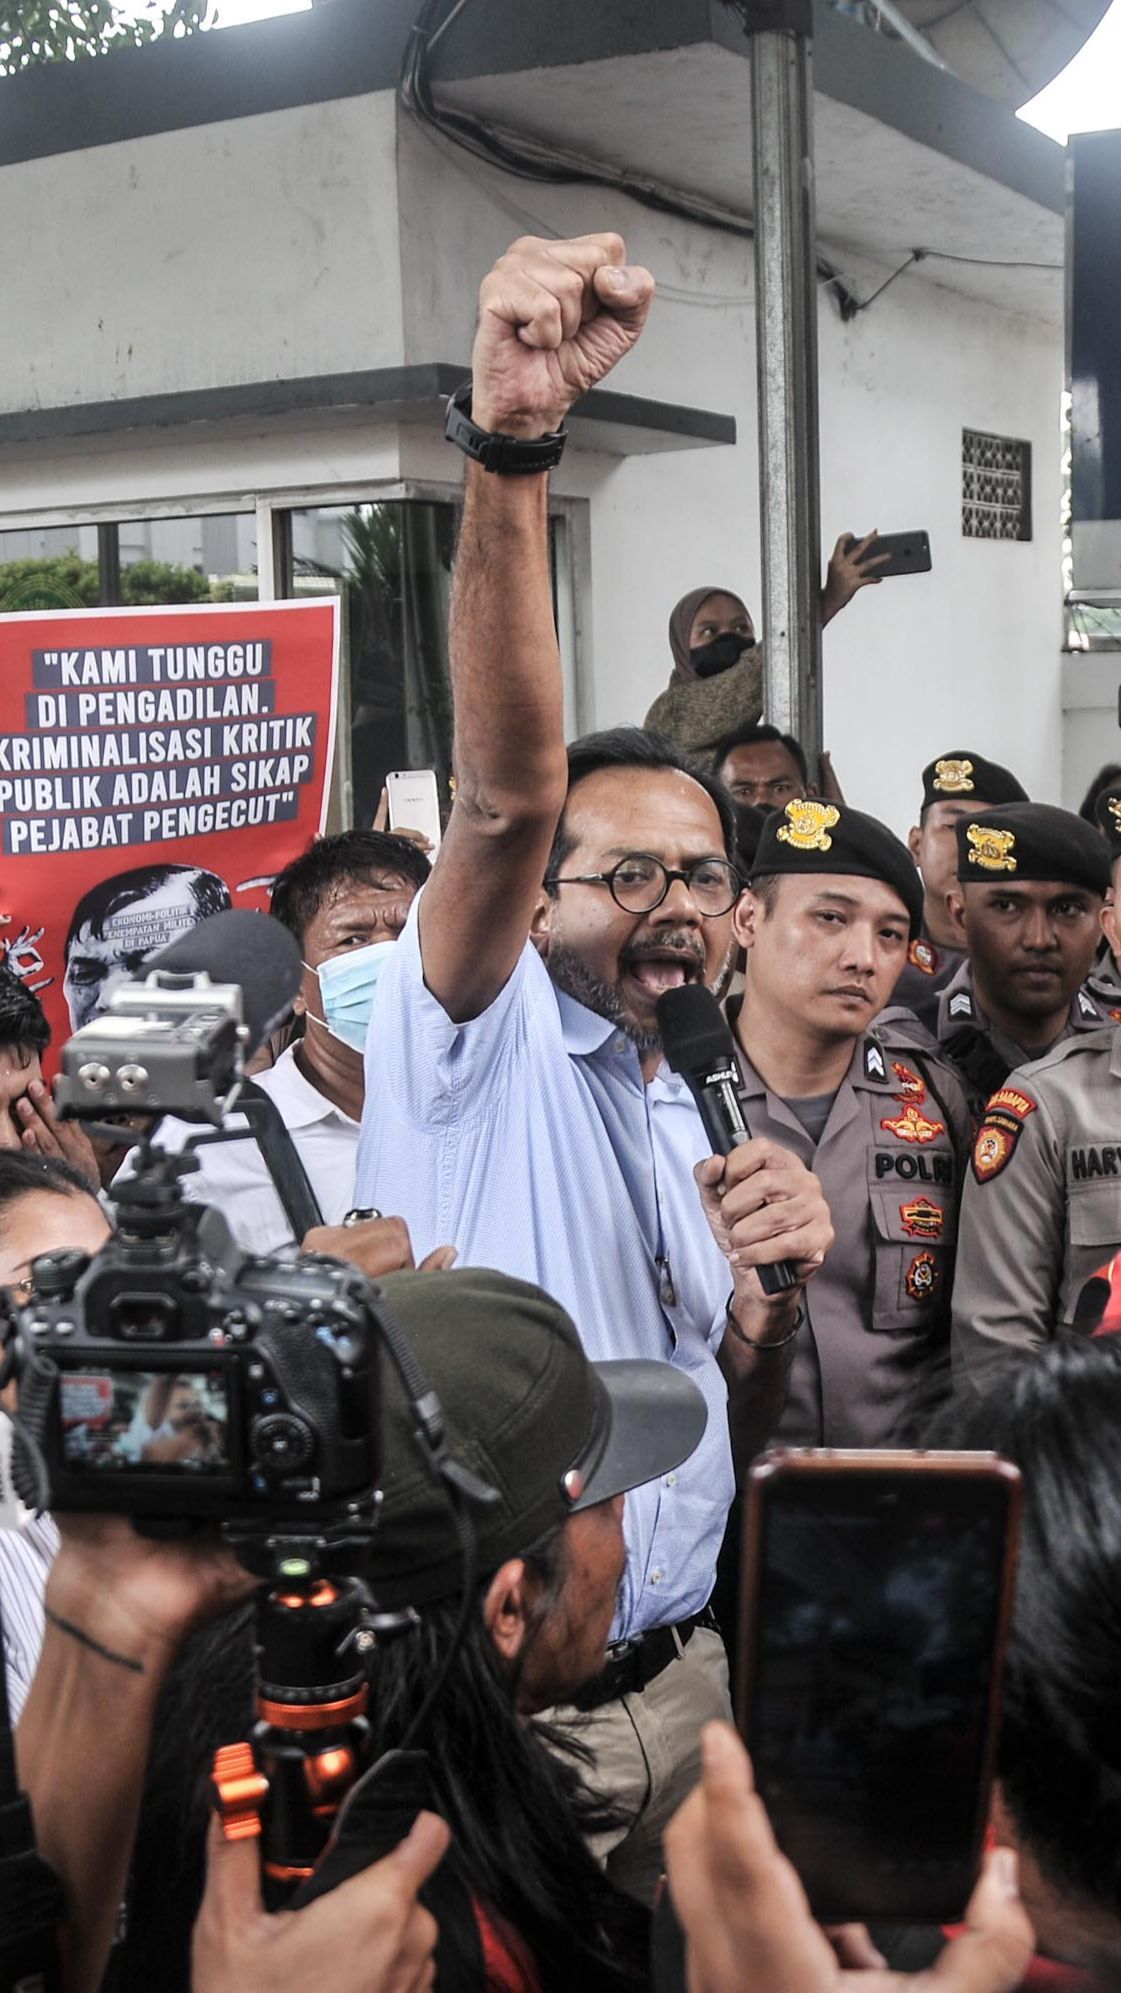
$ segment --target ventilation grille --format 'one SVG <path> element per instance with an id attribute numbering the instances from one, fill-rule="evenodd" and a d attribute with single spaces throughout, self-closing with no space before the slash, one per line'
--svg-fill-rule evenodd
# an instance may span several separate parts
<path id="1" fill-rule="evenodd" d="M 1027 442 L 963 428 L 962 439 L 962 535 L 981 539 L 1030 541 L 1032 534 L 1031 507 L 1031 445 Z"/>

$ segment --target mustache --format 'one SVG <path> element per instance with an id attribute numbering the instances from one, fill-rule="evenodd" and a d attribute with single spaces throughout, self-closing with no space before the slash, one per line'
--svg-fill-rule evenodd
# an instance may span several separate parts
<path id="1" fill-rule="evenodd" d="M 625 966 L 644 960 L 653 958 L 676 957 L 689 964 L 703 966 L 705 959 L 705 951 L 699 938 L 691 933 L 680 933 L 676 935 L 670 934 L 656 941 L 638 942 L 630 945 L 621 952 L 620 961 Z"/>

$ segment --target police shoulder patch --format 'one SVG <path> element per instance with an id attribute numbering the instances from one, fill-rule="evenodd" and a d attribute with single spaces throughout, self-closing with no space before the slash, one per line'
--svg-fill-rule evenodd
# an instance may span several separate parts
<path id="1" fill-rule="evenodd" d="M 886 1067 L 882 1050 L 874 1040 L 870 1038 L 865 1040 L 864 1054 L 865 1077 L 886 1082 Z"/>
<path id="2" fill-rule="evenodd" d="M 1000 1175 L 1010 1162 L 1029 1115 L 1036 1111 L 1037 1103 L 1019 1089 L 1005 1085 L 992 1096 L 975 1139 L 970 1166 L 978 1184 L 990 1182 Z"/>
<path id="3" fill-rule="evenodd" d="M 911 943 L 908 950 L 908 960 L 910 964 L 924 974 L 932 976 L 937 973 L 940 963 L 938 952 L 930 942 L 920 937 Z"/>
<path id="4" fill-rule="evenodd" d="M 1100 1020 L 1103 1014 L 1098 1005 L 1085 989 L 1079 989 L 1077 997 L 1077 1001 L 1079 1013 L 1082 1017 Z"/>
<path id="5" fill-rule="evenodd" d="M 971 1019 L 974 1015 L 974 1006 L 970 992 L 962 988 L 950 997 L 948 1005 L 948 1013 L 951 1018 L 965 1017 Z"/>

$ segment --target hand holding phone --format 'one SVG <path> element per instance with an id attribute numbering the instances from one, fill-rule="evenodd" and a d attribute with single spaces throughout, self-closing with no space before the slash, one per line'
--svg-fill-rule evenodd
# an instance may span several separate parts
<path id="1" fill-rule="evenodd" d="M 929 535 L 923 530 L 890 534 L 872 534 L 862 542 L 848 541 L 845 553 L 861 568 L 870 571 L 880 580 L 905 575 L 932 571 L 932 562 Z"/>
<path id="2" fill-rule="evenodd" d="M 1011 1608 L 1021 1490 L 1018 1469 L 993 1454 L 802 1451 L 764 1455 L 749 1471 L 741 1616 L 739 1720 L 777 1841 L 798 1872 L 818 1921 L 951 1922 L 959 1919 L 978 1873 L 998 1734 L 1002 1663 Z"/>
<path id="3" fill-rule="evenodd" d="M 442 837 L 436 776 L 432 769 L 390 772 L 386 779 L 389 827 L 392 832 L 410 837 L 434 860 Z"/>

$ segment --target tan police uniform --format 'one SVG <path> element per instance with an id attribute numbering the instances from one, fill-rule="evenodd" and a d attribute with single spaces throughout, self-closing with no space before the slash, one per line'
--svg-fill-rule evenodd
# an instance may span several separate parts
<path id="1" fill-rule="evenodd" d="M 954 978 L 967 958 L 964 950 L 946 947 L 931 940 L 925 932 L 909 945 L 907 963 L 899 978 L 891 999 L 893 1006 L 907 1006 L 925 1021 L 932 1021 L 938 995 Z"/>
<path id="2" fill-rule="evenodd" d="M 795 1343 L 787 1407 L 775 1438 L 788 1444 L 848 1447 L 905 1443 L 948 1379 L 948 1339 L 960 1170 L 968 1148 L 968 1111 L 958 1079 L 944 1061 L 886 1019 L 860 1038 L 816 1145 L 792 1108 L 766 1087 L 738 1040 L 745 1118 L 753 1136 L 768 1136 L 796 1153 L 819 1178 L 832 1216 L 836 1241 L 806 1293 L 807 1320 Z"/>
<path id="3" fill-rule="evenodd" d="M 987 1100 L 1013 1070 L 1026 1064 L 1031 1056 L 987 1018 L 975 994 L 970 963 L 966 960 L 940 996 L 933 1031 L 944 1057 L 951 1061 L 962 1077 L 975 1119 L 979 1119 Z M 1110 1021 L 1110 1006 L 1092 989 L 1089 979 L 1077 992 L 1056 1046 L 1077 1035 L 1097 1032 Z"/>
<path id="4" fill-rule="evenodd" d="M 953 1310 L 953 1374 L 985 1390 L 1000 1367 L 1039 1350 L 1071 1326 L 1082 1285 L 1121 1247 L 1121 1028 L 1112 1026 L 1072 1037 L 1039 1060 L 1015 1070 L 989 1102 L 965 1176 Z"/>

